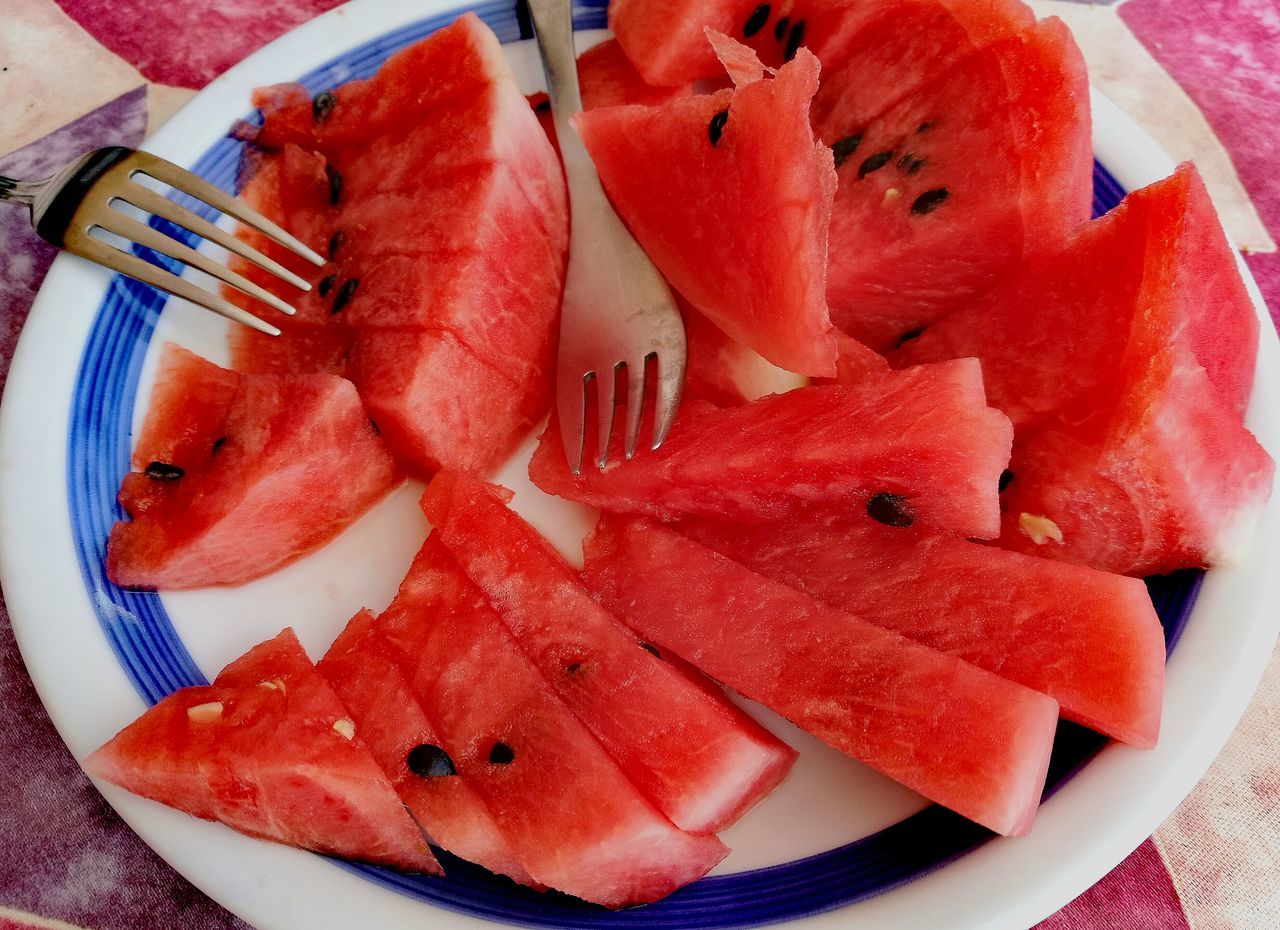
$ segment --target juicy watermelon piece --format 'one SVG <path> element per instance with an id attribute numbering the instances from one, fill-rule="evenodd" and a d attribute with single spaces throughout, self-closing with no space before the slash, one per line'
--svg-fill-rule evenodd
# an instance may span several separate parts
<path id="1" fill-rule="evenodd" d="M 314 231 L 309 241 L 332 252 L 330 265 L 311 277 L 317 288 L 300 302 L 298 318 L 280 323 L 286 338 L 275 340 L 244 333 L 233 335 L 235 365 L 246 370 L 315 370 L 306 365 L 351 376 L 396 455 L 420 476 L 445 466 L 485 473 L 497 465 L 548 408 L 552 359 L 567 243 L 567 209 L 559 161 L 517 86 L 494 35 L 471 13 L 389 59 L 373 78 L 344 85 L 314 101 L 295 87 L 270 88 L 258 95 L 265 122 L 257 138 L 265 165 L 246 188 L 246 198 L 291 226 Z"/>
<path id="2" fill-rule="evenodd" d="M 517 645 L 506 626 L 433 533 L 419 553 L 390 608 L 379 617 L 379 629 L 398 655 L 413 693 L 436 726 L 441 743 L 459 773 L 478 793 L 532 877 L 542 884 L 611 908 L 654 901 L 704 874 L 729 852 L 715 837 L 690 835 L 676 828 L 644 798 L 576 716 L 560 700 Z"/>
<path id="3" fill-rule="evenodd" d="M 544 491 L 611 511 L 647 514 L 664 520 L 691 514 L 753 523 L 784 518 L 805 505 L 822 505 L 836 512 L 859 512 L 886 494 L 905 505 L 916 525 L 965 537 L 990 538 L 998 534 L 997 482 L 1009 454 L 1011 430 L 1006 418 L 985 405 L 979 364 L 969 359 L 952 365 L 867 376 L 857 385 L 810 386 L 726 410 L 686 403 L 662 448 L 625 462 L 619 453 L 605 472 L 586 468 L 578 477 L 569 473 L 554 420 L 542 437 L 530 464 L 530 478 Z"/>
<path id="4" fill-rule="evenodd" d="M 85 769 L 97 777 L 200 818 L 217 821 L 246 834 L 320 852 L 429 874 L 442 874 L 421 833 L 370 754 L 342 703 L 313 667 L 291 629 L 286 630 L 229 665 L 210 686 L 184 688 L 166 697 L 85 760 Z"/>
<path id="5" fill-rule="evenodd" d="M 709 29 L 746 43 L 769 65 L 778 66 L 784 63 L 806 37 L 805 26 L 794 27 L 788 12 L 794 4 L 789 0 L 773 0 L 767 3 L 749 0 L 613 0 L 608 9 L 610 30 L 615 34 L 618 43 L 645 81 L 652 85 L 672 87 L 695 81 L 721 79 L 723 72 L 715 53 L 707 44 L 705 33 Z"/>
<path id="6" fill-rule="evenodd" d="M 902 99 L 886 99 L 877 113 L 854 116 L 838 105 L 815 123 L 819 136 L 837 149 L 839 184 L 832 209 L 828 294 L 833 322 L 874 349 L 883 351 L 966 303 L 1034 250 L 1056 247 L 1090 215 L 1092 162 L 1087 78 L 1083 60 L 1066 26 L 1052 19 L 974 51 Z M 838 72 L 825 83 L 826 94 L 865 100 L 866 88 Z M 856 41 L 848 51 L 853 61 L 863 53 Z M 896 85 L 883 86 L 886 96 L 898 93 Z"/>
<path id="7" fill-rule="evenodd" d="M 799 374 L 829 376 L 834 373 L 835 346 L 826 307 L 825 275 L 830 198 L 836 185 L 829 150 L 815 141 L 808 117 L 808 104 L 817 86 L 819 65 L 810 54 L 802 53 L 773 77 L 709 95 L 679 98 L 658 106 L 598 109 L 573 118 L 616 208 L 665 277 L 685 298 L 735 340 L 753 348 L 772 363 Z"/>
<path id="8" fill-rule="evenodd" d="M 673 86 L 655 86 L 647 83 L 627 56 L 616 39 L 609 39 L 594 46 L 578 55 L 578 70 L 584 109 L 630 105 L 652 106 L 692 93 L 692 86 L 687 82 L 679 82 Z"/>
<path id="9" fill-rule="evenodd" d="M 1001 545 L 1129 575 L 1227 563 L 1239 557 L 1271 488 L 1274 463 L 1242 424 L 1240 415 L 1252 383 L 1258 324 L 1208 196 L 1189 164 L 1166 180 L 1133 193 L 1111 214 L 1087 226 L 1063 249 L 1036 259 L 969 308 L 930 329 L 894 356 L 897 363 L 925 362 L 957 355 L 980 355 L 993 403 L 1011 415 L 1017 430 L 1010 485 L 1002 496 L 1006 519 Z"/>
<path id="10" fill-rule="evenodd" d="M 1053 699 L 825 605 L 779 583 L 763 577 L 673 531 L 648 522 L 605 516 L 586 542 L 584 578 L 600 599 L 644 636 L 672 650 L 723 683 L 777 711 L 816 736 L 901 783 L 999 833 L 1015 836 L 1029 831 L 1041 795 L 1059 711 Z"/>
<path id="11" fill-rule="evenodd" d="M 677 295 L 676 300 L 684 322 L 687 349 L 685 379 L 682 394 L 684 402 L 705 401 L 722 407 L 740 405 L 765 395 L 784 392 L 807 385 L 808 379 L 773 365 L 752 349 L 732 339 L 698 311 Z M 837 341 L 843 335 L 835 331 Z M 889 364 L 882 360 L 884 370 Z"/>
<path id="12" fill-rule="evenodd" d="M 403 478 L 372 426 L 351 383 L 329 375 L 296 376 L 243 375 L 223 369 L 174 344 L 165 345 L 153 401 L 133 457 L 134 471 L 124 477 L 119 500 L 132 519 L 114 525 L 107 549 L 107 574 L 116 585 L 174 590 L 212 585 L 235 585 L 266 575 L 326 544 L 389 491 Z"/>
<path id="13" fill-rule="evenodd" d="M 698 519 L 681 521 L 678 531 L 743 565 L 858 617 L 1057 699 L 1065 717 L 1135 746 L 1150 747 L 1157 741 L 1162 705 L 1165 655 L 1164 634 L 1142 581 L 1034 557 L 862 518 L 839 518 L 813 511 L 783 522 L 753 528 Z"/>
<path id="14" fill-rule="evenodd" d="M 693 833 L 714 833 L 728 826 L 776 787 L 793 763 L 796 753 L 736 707 L 647 650 L 589 595 L 572 569 L 536 531 L 506 506 L 510 493 L 459 474 L 442 472 L 430 483 L 423 499 L 423 508 L 439 536 L 477 587 L 486 595 L 520 646 L 554 691 L 586 725 L 632 781 L 676 826 Z"/>
<path id="15" fill-rule="evenodd" d="M 455 855 L 524 884 L 534 884 L 473 787 L 456 772 L 445 774 L 447 767 L 432 768 L 421 762 L 440 746 L 440 737 L 413 695 L 399 665 L 398 657 L 378 632 L 373 615 L 367 609 L 355 615 L 316 666 L 350 712 L 358 733 L 406 806 L 435 843 Z"/>

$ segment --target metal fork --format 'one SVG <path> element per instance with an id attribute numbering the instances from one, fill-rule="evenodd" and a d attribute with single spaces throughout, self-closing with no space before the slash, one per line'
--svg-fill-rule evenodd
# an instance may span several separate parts
<path id="1" fill-rule="evenodd" d="M 28 205 L 34 230 L 49 243 L 272 336 L 281 331 L 221 297 L 90 233 L 95 230 L 105 231 L 202 271 L 289 316 L 296 312 L 289 303 L 216 261 L 118 208 L 123 203 L 168 221 L 225 248 L 298 289 L 309 291 L 308 282 L 226 231 L 134 179 L 138 175 L 148 176 L 233 218 L 319 267 L 326 260 L 274 223 L 216 186 L 157 156 L 116 145 L 89 152 L 46 180 L 22 181 L 0 175 L 0 199 Z"/>
<path id="2" fill-rule="evenodd" d="M 603 469 L 607 463 L 615 411 L 615 384 L 625 369 L 627 418 L 624 449 L 627 460 L 633 456 L 639 440 L 649 362 L 657 363 L 656 405 L 651 449 L 657 449 L 667 436 L 679 403 L 686 362 L 686 343 L 683 323 L 666 282 L 614 212 L 583 143 L 568 121 L 582 107 L 576 68 L 570 0 L 529 0 L 528 5 L 544 68 L 568 187 L 572 224 L 556 380 L 557 410 L 566 455 L 572 473 L 580 474 L 585 443 L 587 398 L 593 382 L 597 393 L 599 451 L 596 465 Z"/>

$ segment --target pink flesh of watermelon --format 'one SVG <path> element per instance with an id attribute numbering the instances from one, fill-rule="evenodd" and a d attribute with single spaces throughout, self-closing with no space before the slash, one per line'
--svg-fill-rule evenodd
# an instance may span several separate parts
<path id="1" fill-rule="evenodd" d="M 618 621 L 594 601 L 574 572 L 538 533 L 507 507 L 499 489 L 459 474 L 441 472 L 429 485 L 422 504 L 438 535 L 511 630 L 516 641 L 558 696 L 572 709 L 627 774 L 628 778 L 680 828 L 695 833 L 714 833 L 728 826 L 777 786 L 794 761 L 794 752 L 735 706 L 644 649 Z"/>
<path id="2" fill-rule="evenodd" d="M 1273 462 L 1239 420 L 1251 386 L 1258 325 L 1208 196 L 1193 168 L 1184 165 L 1173 177 L 1130 195 L 1116 211 L 1084 228 L 1064 249 L 1033 261 L 970 308 L 933 327 L 894 356 L 898 363 L 926 362 L 958 355 L 980 355 L 992 402 L 1010 415 L 1018 429 L 1011 469 L 1015 476 L 1004 496 L 1005 522 L 1002 545 L 1130 575 L 1233 561 L 1270 492 Z M 1064 541 L 1034 541 L 1022 528 L 1022 513 L 1052 519 Z"/>
<path id="3" fill-rule="evenodd" d="M 108 544 L 107 569 L 112 581 L 122 586 L 173 589 L 239 584 L 269 573 L 326 544 L 402 480 L 392 458 L 375 433 L 351 383 L 326 375 L 287 377 L 230 373 L 171 343 L 165 347 L 155 397 L 134 456 L 136 471 L 125 477 L 119 499 L 134 519 L 114 525 Z M 153 480 L 144 470 L 153 462 L 176 466 L 184 473 L 175 480 Z"/>
<path id="4" fill-rule="evenodd" d="M 414 697 L 400 668 L 398 658 L 376 629 L 373 614 L 363 610 L 352 619 L 316 666 L 349 710 L 359 735 L 405 804 L 435 843 L 454 854 L 524 884 L 533 883 L 477 793 L 460 775 L 428 777 L 412 772 L 408 764 L 409 753 L 420 744 L 440 746 L 440 738 Z"/>
<path id="5" fill-rule="evenodd" d="M 85 761 L 85 768 L 93 775 L 200 818 L 219 821 L 243 833 L 325 853 L 438 875 L 442 872 L 422 836 L 360 738 L 343 735 L 341 721 L 350 722 L 346 709 L 308 660 L 291 629 L 258 646 L 226 668 L 210 686 L 183 689 L 162 700 Z"/>
<path id="6" fill-rule="evenodd" d="M 473 14 L 465 14 L 456 23 L 392 57 L 373 78 L 340 86 L 326 118 L 316 120 L 311 99 L 287 86 L 260 93 L 266 120 L 258 138 L 266 165 L 249 184 L 245 196 L 269 214 L 277 205 L 287 226 L 316 229 L 310 241 L 320 249 L 336 241 L 332 263 L 311 279 L 329 281 L 302 300 L 298 320 L 282 322 L 283 340 L 240 334 L 232 337 L 236 366 L 248 370 L 309 370 L 308 364 L 350 375 L 397 456 L 420 476 L 444 465 L 483 473 L 493 469 L 546 410 L 567 238 L 563 179 L 556 156 L 518 90 L 495 37 Z M 315 170 L 299 173 L 301 159 L 289 146 L 319 158 L 323 187 L 316 196 Z"/>
<path id="7" fill-rule="evenodd" d="M 1048 697 L 827 606 L 777 582 L 765 578 L 675 532 L 649 522 L 606 516 L 587 541 L 584 579 L 603 601 L 638 631 L 748 697 L 763 703 L 818 737 L 894 779 L 997 832 L 1015 835 L 1029 831 L 1040 798 L 1057 721 L 1058 704 Z"/>
<path id="8" fill-rule="evenodd" d="M 834 374 L 835 348 L 826 307 L 825 276 L 829 207 L 835 184 L 830 152 L 813 138 L 807 107 L 817 86 L 818 62 L 805 52 L 773 77 L 710 95 L 679 98 L 658 106 L 598 109 L 574 118 L 615 208 L 674 288 L 734 339 L 751 347 L 775 365 L 801 374 L 827 376 Z"/>
<path id="9" fill-rule="evenodd" d="M 1087 81 L 1083 61 L 1065 25 L 1052 20 L 976 51 L 873 118 L 851 122 L 846 115 L 829 116 L 817 124 L 819 136 L 830 144 L 843 139 L 861 139 L 838 167 L 839 184 L 832 211 L 828 297 L 835 323 L 877 351 L 892 349 L 904 335 L 936 321 L 987 288 L 1032 250 L 1053 248 L 1089 217 L 1092 172 Z M 827 87 L 839 87 L 838 75 Z"/>
<path id="10" fill-rule="evenodd" d="M 697 837 L 680 831 L 647 802 L 584 726 L 558 698 L 513 640 L 509 631 L 433 533 L 420 552 L 392 604 L 379 618 L 379 629 L 398 654 L 414 694 L 437 727 L 440 740 L 459 772 L 481 797 L 530 874 L 540 883 L 611 908 L 654 901 L 704 874 L 729 852 L 715 837 Z M 507 745 L 515 756 L 508 765 L 489 761 L 496 741 Z"/>
<path id="11" fill-rule="evenodd" d="M 778 0 L 766 5 L 765 16 L 759 16 L 760 0 L 614 0 L 609 5 L 609 26 L 621 47 L 647 82 L 659 86 L 675 86 L 702 79 L 711 80 L 722 78 L 724 72 L 705 36 L 707 28 L 749 44 L 770 66 L 782 65 L 791 34 L 788 23 L 778 26 L 792 5 L 791 0 Z"/>
<path id="12" fill-rule="evenodd" d="M 1123 741 L 1146 748 L 1156 744 L 1162 707 L 1165 649 L 1162 630 L 1144 584 L 1139 580 L 1027 556 L 948 537 L 927 535 L 912 528 L 886 526 L 868 519 L 834 519 L 822 513 L 757 528 L 698 520 L 682 521 L 679 531 L 749 568 L 869 622 L 1049 695 L 1062 704 L 1062 715 Z"/>
<path id="13" fill-rule="evenodd" d="M 970 360 L 949 365 L 867 376 L 857 385 L 814 386 L 766 397 L 744 406 L 717 410 L 706 405 L 686 404 L 662 448 L 625 462 L 618 453 L 607 470 L 584 469 L 578 477 L 569 472 L 554 421 L 544 434 L 530 464 L 531 479 L 544 491 L 607 510 L 667 518 L 696 515 L 754 522 L 783 518 L 806 504 L 826 506 L 836 512 L 862 512 L 873 495 L 894 494 L 907 499 L 917 525 L 970 538 L 991 538 L 999 532 L 997 481 L 1010 453 L 1011 431 L 1007 418 L 985 405 L 980 367 Z"/>

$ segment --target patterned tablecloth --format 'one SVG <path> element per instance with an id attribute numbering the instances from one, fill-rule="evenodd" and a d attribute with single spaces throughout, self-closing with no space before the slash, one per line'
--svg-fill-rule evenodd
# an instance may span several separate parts
<path id="1" fill-rule="evenodd" d="M 337 3 L 328 0 L 4 0 L 0 32 L 0 174 L 40 177 L 89 147 L 108 144 L 136 145 L 202 86 L 256 47 Z M 1194 158 L 1202 168 L 1232 238 L 1242 249 L 1274 313 L 1280 308 L 1280 258 L 1267 228 L 1280 232 L 1280 143 L 1280 0 L 1129 0 L 1113 4 L 1033 0 L 1040 12 L 1058 14 L 1071 25 L 1084 51 L 1093 83 L 1145 126 L 1177 159 Z M 103 930 L 220 930 L 247 926 L 199 893 L 155 856 L 112 812 L 69 756 L 36 697 L 0 608 L 0 894 L 0 930 L 40 927 Z M 1160 829 L 1104 880 L 1040 926 L 1040 930 L 1270 930 L 1280 929 L 1280 661 L 1275 658 L 1242 723 L 1204 780 Z M 0 379 L 4 378 L 19 330 L 54 253 L 32 234 L 20 210 L 0 208 Z"/>

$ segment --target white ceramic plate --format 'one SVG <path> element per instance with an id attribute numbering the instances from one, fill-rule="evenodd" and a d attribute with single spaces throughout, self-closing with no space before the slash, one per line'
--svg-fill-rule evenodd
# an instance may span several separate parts
<path id="1" fill-rule="evenodd" d="M 1188 619 L 1183 611 L 1196 583 L 1187 578 L 1157 586 L 1154 594 L 1180 639 L 1169 662 L 1163 736 L 1153 752 L 1109 744 L 1046 801 L 1030 837 L 981 843 L 985 835 L 755 707 L 751 710 L 802 752 L 786 784 L 723 838 L 735 851 L 712 876 L 657 905 L 614 914 L 510 888 L 463 869 L 446 880 L 420 879 L 340 863 L 240 836 L 104 785 L 105 796 L 140 835 L 192 882 L 261 930 L 344 930 L 373 922 L 382 930 L 459 930 L 503 921 L 535 926 L 733 927 L 780 922 L 803 928 L 1025 928 L 1053 912 L 1108 871 L 1143 840 L 1188 792 L 1221 748 L 1256 686 L 1280 626 L 1280 595 L 1264 555 L 1280 545 L 1280 520 L 1273 505 L 1264 516 L 1248 563 L 1207 575 Z M 0 417 L 0 570 L 15 633 L 37 689 L 70 749 L 81 759 L 171 688 L 211 676 L 247 648 L 291 624 L 316 658 L 356 608 L 385 606 L 425 533 L 412 485 L 395 494 L 324 550 L 271 577 L 239 589 L 155 596 L 120 593 L 102 579 L 101 553 L 134 422 L 141 418 L 159 345 L 171 338 L 217 361 L 226 361 L 225 325 L 203 311 L 161 298 L 65 255 L 54 263 L 15 354 Z M 250 90 L 263 84 L 301 78 L 314 91 L 372 71 L 384 57 L 469 8 L 448 0 L 355 0 L 285 35 L 212 83 L 145 145 L 150 150 L 228 184 L 239 148 L 224 132 L 250 111 Z M 1109 102 L 1094 95 L 1094 137 L 1102 205 L 1173 170 L 1169 157 Z M 1264 327 L 1250 426 L 1269 449 L 1280 449 L 1280 348 L 1255 286 L 1244 272 Z M 499 478 L 517 490 L 516 507 L 571 554 L 586 524 L 586 512 L 539 494 L 523 476 L 528 447 Z M 536 56 L 507 0 L 474 6 L 498 33 L 526 90 L 542 86 Z M 576 9 L 580 48 L 603 35 L 604 8 L 598 0 Z M 1063 748 L 1085 756 L 1095 743 L 1068 731 Z"/>

